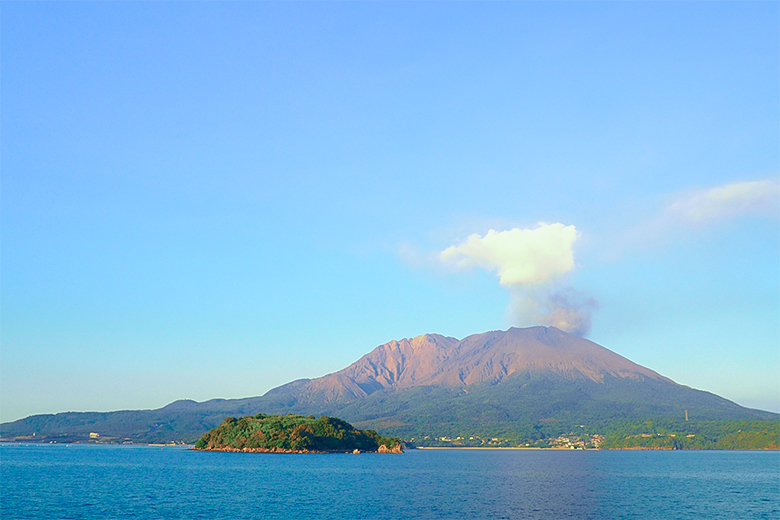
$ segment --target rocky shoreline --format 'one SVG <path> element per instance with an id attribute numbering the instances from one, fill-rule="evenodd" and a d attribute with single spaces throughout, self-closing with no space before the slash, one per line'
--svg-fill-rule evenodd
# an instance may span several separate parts
<path id="1" fill-rule="evenodd" d="M 404 452 L 400 444 L 397 444 L 394 448 L 389 448 L 383 444 L 375 451 L 361 451 L 357 449 L 345 452 L 341 451 L 324 451 L 303 449 L 301 450 L 293 450 L 276 447 L 271 449 L 265 448 L 251 448 L 247 447 L 241 448 L 234 448 L 229 446 L 209 448 L 190 448 L 189 451 L 206 451 L 219 452 L 242 453 L 261 453 L 284 454 L 315 454 L 338 453 L 354 454 L 369 453 L 389 453 L 396 454 Z"/>

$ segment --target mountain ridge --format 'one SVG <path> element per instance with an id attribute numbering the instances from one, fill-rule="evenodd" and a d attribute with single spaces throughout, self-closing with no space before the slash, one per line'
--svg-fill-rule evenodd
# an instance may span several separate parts
<path id="1" fill-rule="evenodd" d="M 714 394 L 683 386 L 600 345 L 552 327 L 528 327 L 470 335 L 460 340 L 437 334 L 427 334 L 381 344 L 344 369 L 318 378 L 295 380 L 270 390 L 261 396 L 238 399 L 213 399 L 201 402 L 179 400 L 154 410 L 39 415 L 0 425 L 0 438 L 13 438 L 35 434 L 40 438 L 81 438 L 93 431 L 111 439 L 152 442 L 195 439 L 230 415 L 281 414 L 313 414 L 338 416 L 362 428 L 382 429 L 383 433 L 402 437 L 426 434 L 456 435 L 471 432 L 503 432 L 508 435 L 532 435 L 554 424 L 605 424 L 610 421 L 681 420 L 688 411 L 696 420 L 778 420 L 780 414 L 745 408 Z"/>
<path id="2" fill-rule="evenodd" d="M 461 340 L 436 334 L 428 334 L 392 341 L 379 346 L 351 365 L 339 371 L 301 383 L 299 398 L 307 401 L 328 403 L 344 398 L 362 399 L 376 391 L 432 385 L 453 388 L 488 382 L 497 383 L 518 372 L 553 373 L 568 379 L 583 377 L 600 383 L 605 375 L 663 380 L 675 384 L 672 380 L 633 362 L 593 342 L 564 332 L 554 327 L 540 327 L 514 328 L 471 335 Z M 270 391 L 277 393 L 288 384 Z"/>

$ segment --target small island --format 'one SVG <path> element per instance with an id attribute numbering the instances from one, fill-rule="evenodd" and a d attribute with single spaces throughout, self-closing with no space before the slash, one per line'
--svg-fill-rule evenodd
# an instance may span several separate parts
<path id="1" fill-rule="evenodd" d="M 295 415 L 267 415 L 260 413 L 256 415 L 238 418 L 228 417 L 218 426 L 202 436 L 195 445 L 194 450 L 210 451 L 264 453 L 357 453 L 366 452 L 389 453 L 403 453 L 402 446 L 398 438 L 384 437 L 372 430 L 359 430 L 341 419 L 325 416 L 320 417 Z"/>

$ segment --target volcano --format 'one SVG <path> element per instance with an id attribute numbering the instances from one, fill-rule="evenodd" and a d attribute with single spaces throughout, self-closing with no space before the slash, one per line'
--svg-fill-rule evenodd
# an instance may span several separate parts
<path id="1" fill-rule="evenodd" d="M 475 334 L 461 340 L 432 333 L 382 344 L 343 370 L 315 379 L 300 379 L 276 388 L 259 397 L 232 400 L 216 399 L 203 402 L 180 400 L 156 410 L 40 415 L 0 425 L 0 437 L 11 438 L 35 433 L 40 438 L 77 438 L 95 431 L 106 437 L 151 442 L 194 439 L 221 422 L 226 415 L 281 414 L 289 413 L 337 416 L 362 428 L 374 428 L 386 435 L 409 437 L 501 434 L 519 436 L 556 424 L 561 432 L 577 425 L 604 425 L 618 421 L 699 420 L 778 420 L 778 414 L 749 409 L 711 393 L 686 387 L 591 341 L 552 327 L 541 326 Z"/>

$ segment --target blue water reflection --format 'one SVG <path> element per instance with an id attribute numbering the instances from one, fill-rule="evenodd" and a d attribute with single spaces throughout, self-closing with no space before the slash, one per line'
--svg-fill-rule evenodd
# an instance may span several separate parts
<path id="1" fill-rule="evenodd" d="M 663 518 L 780 518 L 780 455 L 776 452 L 709 452 L 442 450 L 412 450 L 403 455 L 291 455 L 206 453 L 166 447 L 0 444 L 0 466 L 3 472 L 0 517 L 17 519 L 194 518 L 267 519 L 308 518 L 386 519 L 413 518 L 418 520 L 452 518 L 499 519 L 530 518 L 626 519 Z"/>

